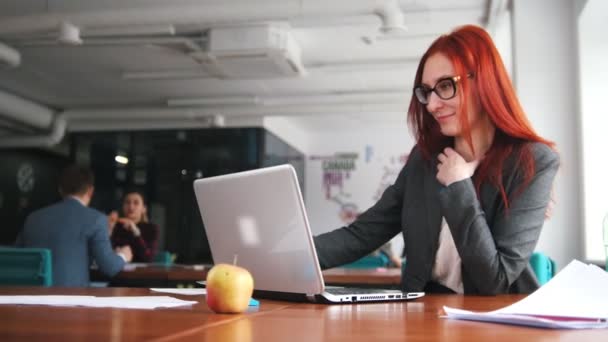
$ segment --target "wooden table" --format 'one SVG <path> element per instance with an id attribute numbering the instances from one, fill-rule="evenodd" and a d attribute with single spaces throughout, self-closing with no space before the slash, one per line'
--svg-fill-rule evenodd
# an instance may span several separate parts
<path id="1" fill-rule="evenodd" d="M 212 265 L 182 265 L 176 264 L 167 266 L 158 264 L 142 264 L 140 265 L 132 265 L 115 276 L 111 281 L 111 285 L 116 286 L 139 287 L 170 287 L 195 285 L 196 281 L 204 280 L 207 272 Z M 399 285 L 401 272 L 399 268 L 371 268 L 367 269 L 345 268 L 334 268 L 323 271 L 324 280 L 326 284 L 335 285 L 380 286 L 385 286 L 389 287 Z M 94 280 L 103 280 L 99 273 L 95 271 L 91 273 Z"/>
<path id="2" fill-rule="evenodd" d="M 204 297 L 174 296 L 182 299 L 200 301 L 191 307 L 149 310 L 0 305 L 0 341 L 41 340 L 125 341 L 136 340 L 174 341 L 179 340 L 216 341 L 378 341 L 519 341 L 608 341 L 608 330 L 551 330 L 485 323 L 449 320 L 440 318 L 442 305 L 481 311 L 497 309 L 522 298 L 516 295 L 489 297 L 450 295 L 430 295 L 410 302 L 336 305 L 308 304 L 262 300 L 259 308 L 251 308 L 247 313 L 236 315 L 222 315 L 211 312 L 204 302 Z M 37 294 L 115 296 L 127 296 L 156 295 L 146 289 L 124 288 L 97 288 L 77 289 L 55 288 L 0 288 L 0 295 Z"/>
<path id="3" fill-rule="evenodd" d="M 155 264 L 129 264 L 126 268 L 111 279 L 106 278 L 96 270 L 91 270 L 91 279 L 95 281 L 109 281 L 110 286 L 135 287 L 160 287 L 195 286 L 197 281 L 204 280 L 207 272 L 212 265 L 187 265 L 175 264 L 171 265 Z"/>

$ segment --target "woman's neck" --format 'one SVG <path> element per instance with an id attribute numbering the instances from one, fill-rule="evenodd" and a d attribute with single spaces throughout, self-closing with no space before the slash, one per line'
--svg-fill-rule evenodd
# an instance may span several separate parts
<path id="1" fill-rule="evenodd" d="M 468 162 L 482 159 L 483 157 L 490 147 L 494 139 L 495 127 L 491 122 L 487 116 L 485 116 L 486 119 L 482 121 L 475 127 L 471 127 L 471 135 L 474 153 L 464 136 L 456 136 L 454 140 L 454 149 Z"/>

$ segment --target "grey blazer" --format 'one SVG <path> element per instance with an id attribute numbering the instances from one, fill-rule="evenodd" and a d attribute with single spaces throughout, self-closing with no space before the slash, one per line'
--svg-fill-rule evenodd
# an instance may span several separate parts
<path id="1" fill-rule="evenodd" d="M 530 142 L 529 146 L 535 159 L 535 175 L 526 188 L 515 197 L 511 197 L 522 180 L 513 156 L 504 161 L 503 183 L 509 200 L 509 209 L 506 215 L 499 191 L 489 184 L 482 184 L 478 198 L 471 179 L 462 180 L 445 187 L 436 180 L 436 157 L 430 163 L 422 158 L 420 150 L 415 147 L 393 185 L 387 188 L 378 202 L 362 214 L 351 225 L 314 237 L 321 268 L 329 268 L 351 262 L 370 253 L 399 233 L 403 232 L 407 264 L 402 275 L 402 288 L 406 291 L 422 291 L 430 280 L 436 252 L 442 217 L 446 219 L 462 262 L 462 275 L 465 294 L 530 293 L 539 287 L 538 282 L 529 264 L 529 260 L 539 238 L 551 192 L 553 181 L 559 166 L 558 154 L 544 144 Z"/>
<path id="2" fill-rule="evenodd" d="M 100 270 L 106 275 L 112 276 L 119 272 L 124 266 L 124 260 L 113 251 L 110 243 L 107 217 L 97 210 L 85 206 L 75 198 L 69 197 L 60 202 L 33 212 L 27 217 L 24 226 L 17 239 L 16 246 L 21 247 L 28 247 L 47 248 L 51 250 L 53 273 L 53 286 L 85 287 L 89 285 L 89 269 L 92 261 L 95 260 Z"/>

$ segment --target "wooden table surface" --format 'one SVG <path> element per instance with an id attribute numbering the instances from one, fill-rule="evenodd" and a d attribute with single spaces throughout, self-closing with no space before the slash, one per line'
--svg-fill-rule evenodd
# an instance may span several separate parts
<path id="1" fill-rule="evenodd" d="M 209 341 L 367 341 L 515 341 L 608 341 L 608 330 L 551 330 L 487 323 L 448 320 L 440 317 L 444 305 L 460 308 L 483 311 L 497 309 L 522 298 L 516 295 L 489 297 L 453 295 L 429 295 L 411 302 L 334 305 L 296 303 L 262 300 L 260 306 L 238 315 L 215 314 L 205 305 L 204 296 L 189 296 L 171 295 L 184 300 L 197 300 L 199 304 L 179 308 L 148 310 L 17 305 L 0 305 L 0 341 L 28 341 L 32 340 L 133 341 L 147 340 L 166 341 L 186 340 Z M 147 289 L 138 288 L 0 288 L 0 295 L 39 295 L 44 294 L 67 295 L 126 296 L 159 295 Z"/>

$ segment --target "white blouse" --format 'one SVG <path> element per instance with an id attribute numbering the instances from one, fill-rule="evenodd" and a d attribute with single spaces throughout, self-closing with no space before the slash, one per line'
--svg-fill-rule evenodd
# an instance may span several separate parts
<path id="1" fill-rule="evenodd" d="M 434 264 L 432 271 L 432 280 L 454 291 L 459 294 L 463 294 L 464 292 L 461 269 L 461 259 L 456 248 L 448 225 L 444 217 L 442 219 L 441 228 L 439 236 L 438 247 Z"/>

